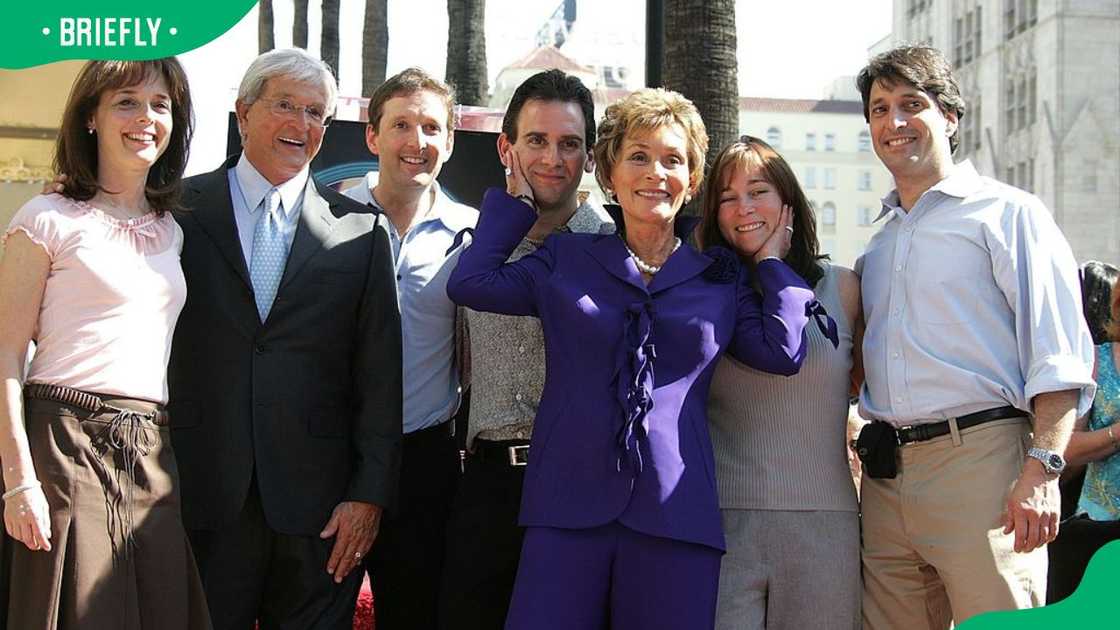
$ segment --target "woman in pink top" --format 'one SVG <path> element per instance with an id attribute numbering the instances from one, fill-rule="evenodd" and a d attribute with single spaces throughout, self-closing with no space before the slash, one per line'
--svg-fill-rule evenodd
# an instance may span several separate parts
<path id="1" fill-rule="evenodd" d="M 8 628 L 210 628 L 210 623 L 197 571 L 180 521 L 177 474 L 163 406 L 167 398 L 165 372 L 174 325 L 185 300 L 186 286 L 178 260 L 184 236 L 169 212 L 176 209 L 193 125 L 187 78 L 175 58 L 142 62 L 98 61 L 87 63 L 77 77 L 64 112 L 55 154 L 55 170 L 68 174 L 62 193 L 37 196 L 20 209 L 3 235 L 5 249 L 0 268 L 0 463 L 3 467 L 5 543 L 0 572 Z M 26 378 L 22 378 L 29 341 L 36 347 Z"/>

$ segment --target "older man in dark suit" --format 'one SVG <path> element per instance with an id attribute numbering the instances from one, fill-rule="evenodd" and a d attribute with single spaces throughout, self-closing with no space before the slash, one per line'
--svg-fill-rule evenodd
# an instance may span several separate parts
<path id="1" fill-rule="evenodd" d="M 198 562 L 216 628 L 250 628 L 257 619 L 263 628 L 349 628 L 361 574 L 353 571 L 375 539 L 382 510 L 393 505 L 399 468 L 402 406 L 401 337 L 390 249 L 382 215 L 314 182 L 307 168 L 320 146 L 336 97 L 335 79 L 325 64 L 300 49 L 267 52 L 252 63 L 240 86 L 236 109 L 244 151 L 214 171 L 186 181 L 185 211 L 178 218 L 186 236 L 182 259 L 189 295 L 175 334 L 168 371 L 173 444 L 181 467 L 183 515 Z"/>

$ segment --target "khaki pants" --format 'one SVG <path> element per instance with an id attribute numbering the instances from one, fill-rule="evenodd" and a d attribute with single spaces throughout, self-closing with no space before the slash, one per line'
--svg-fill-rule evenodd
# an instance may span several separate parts
<path id="1" fill-rule="evenodd" d="M 1013 534 L 1003 535 L 1001 520 L 1008 492 L 1019 475 L 1030 440 L 1030 425 L 1024 417 L 991 422 L 924 442 L 908 444 L 899 449 L 899 475 L 894 479 L 864 479 L 862 489 L 864 601 L 863 614 L 865 630 L 942 630 L 983 612 L 1034 607 L 1044 605 L 1047 565 L 1046 547 L 1024 554 L 1013 552 Z"/>

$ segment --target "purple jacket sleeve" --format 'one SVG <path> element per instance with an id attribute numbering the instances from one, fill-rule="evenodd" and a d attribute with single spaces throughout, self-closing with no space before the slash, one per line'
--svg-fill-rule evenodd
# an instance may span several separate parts
<path id="1" fill-rule="evenodd" d="M 532 254 L 510 263 L 505 262 L 536 221 L 536 215 L 528 205 L 496 187 L 486 191 L 472 243 L 461 252 L 459 260 L 448 281 L 447 294 L 453 302 L 476 310 L 511 315 L 537 315 L 536 300 L 536 286 L 539 279 L 547 277 L 551 270 L 552 251 L 548 246 L 542 247 Z"/>
<path id="2" fill-rule="evenodd" d="M 805 327 L 809 320 L 808 305 L 815 300 L 814 293 L 798 275 L 783 262 L 775 259 L 769 259 L 761 262 L 756 268 L 762 295 L 750 288 L 746 268 L 742 269 L 738 290 L 738 309 L 735 333 L 728 351 L 737 360 L 758 370 L 790 376 L 798 372 L 806 352 Z"/>

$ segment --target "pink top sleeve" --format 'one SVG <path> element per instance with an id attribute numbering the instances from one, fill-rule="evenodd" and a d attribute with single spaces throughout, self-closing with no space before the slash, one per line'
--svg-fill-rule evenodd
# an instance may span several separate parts
<path id="1" fill-rule="evenodd" d="M 90 204 L 54 194 L 36 196 L 17 212 L 4 234 L 4 239 L 20 230 L 49 254 L 50 266 L 34 336 L 36 346 L 27 381 L 63 385 L 91 392 L 166 402 L 166 369 L 174 326 L 185 300 L 186 288 L 179 260 L 183 239 L 181 230 L 171 215 L 150 213 L 127 221 L 114 218 Z"/>

